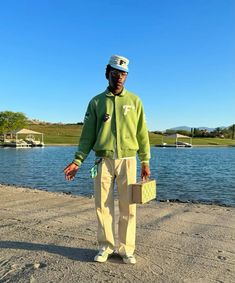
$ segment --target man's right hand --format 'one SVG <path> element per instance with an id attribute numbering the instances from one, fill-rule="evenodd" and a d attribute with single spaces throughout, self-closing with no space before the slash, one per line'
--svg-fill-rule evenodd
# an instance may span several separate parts
<path id="1" fill-rule="evenodd" d="M 70 180 L 69 181 L 73 180 L 77 172 L 79 167 L 75 163 L 71 163 L 62 171 L 64 171 L 66 180 Z"/>

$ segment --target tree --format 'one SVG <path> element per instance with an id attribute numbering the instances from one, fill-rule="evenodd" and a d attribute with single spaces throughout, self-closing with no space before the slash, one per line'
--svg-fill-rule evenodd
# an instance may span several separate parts
<path id="1" fill-rule="evenodd" d="M 224 128 L 221 130 L 221 134 L 226 138 L 235 139 L 235 124 L 232 125 L 226 128 Z"/>
<path id="2" fill-rule="evenodd" d="M 219 127 L 216 128 L 211 132 L 212 136 L 216 137 L 220 137 L 223 133 L 222 134 L 222 129 Z"/>
<path id="3" fill-rule="evenodd" d="M 235 124 L 231 125 L 228 129 L 231 134 L 231 138 L 234 139 L 235 139 Z"/>
<path id="4" fill-rule="evenodd" d="M 0 112 L 0 133 L 8 132 L 11 131 L 19 129 L 24 127 L 27 121 L 27 118 L 24 113 L 19 112 L 3 111 L 4 112 Z"/>
<path id="5" fill-rule="evenodd" d="M 199 129 L 197 128 L 193 128 L 193 136 L 196 137 L 200 137 L 201 135 L 201 133 Z"/>

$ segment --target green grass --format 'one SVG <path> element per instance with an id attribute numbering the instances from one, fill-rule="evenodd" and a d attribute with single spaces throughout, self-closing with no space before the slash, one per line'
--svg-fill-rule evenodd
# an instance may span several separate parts
<path id="1" fill-rule="evenodd" d="M 153 133 L 151 132 L 149 132 L 149 137 L 151 145 L 155 145 L 162 144 L 162 135 Z"/>
<path id="2" fill-rule="evenodd" d="M 45 144 L 64 144 L 77 145 L 80 137 L 81 133 L 82 126 L 74 124 L 41 124 L 39 125 L 31 124 L 26 126 L 26 128 L 36 131 L 44 133 L 44 140 Z M 210 138 L 193 138 L 192 142 L 194 146 L 195 145 L 199 145 L 210 146 L 216 145 L 220 146 L 235 145 L 235 140 L 230 139 Z M 162 135 L 149 132 L 150 141 L 151 145 L 157 145 L 162 144 Z M 175 139 L 166 138 L 164 137 L 163 141 L 169 144 L 175 144 Z M 181 141 L 190 142 L 190 139 L 178 139 Z"/>
<path id="3" fill-rule="evenodd" d="M 82 127 L 80 125 L 72 124 L 61 125 L 59 124 L 41 124 L 39 125 L 31 124 L 26 126 L 28 129 L 39 132 L 44 133 L 44 140 L 45 144 L 68 144 L 77 145 L 78 143 L 81 132 Z"/>
<path id="4" fill-rule="evenodd" d="M 226 145 L 235 145 L 235 140 L 229 139 L 213 138 L 194 138 L 193 141 L 193 145 L 219 145 L 217 146 Z"/>

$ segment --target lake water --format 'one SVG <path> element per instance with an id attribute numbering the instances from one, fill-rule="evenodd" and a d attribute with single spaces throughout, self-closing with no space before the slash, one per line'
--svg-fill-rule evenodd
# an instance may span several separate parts
<path id="1" fill-rule="evenodd" d="M 157 179 L 158 200 L 177 199 L 183 201 L 189 201 L 210 202 L 235 206 L 235 148 L 153 148 L 151 150 L 152 158 L 150 163 L 151 167 L 152 178 Z M 92 152 L 82 166 L 74 181 L 70 182 L 64 180 L 63 169 L 73 158 L 76 147 L 73 146 L 69 147 L 53 147 L 22 149 L 8 148 L 0 148 L 0 183 L 27 187 L 44 189 L 49 191 L 68 192 L 79 195 L 93 195 L 93 182 L 89 175 L 89 170 L 92 166 L 94 161 L 94 155 Z M 140 165 L 138 162 L 138 172 L 140 172 Z"/>

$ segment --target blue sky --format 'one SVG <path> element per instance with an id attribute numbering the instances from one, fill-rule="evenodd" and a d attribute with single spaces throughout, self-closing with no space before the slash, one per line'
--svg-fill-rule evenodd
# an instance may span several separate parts
<path id="1" fill-rule="evenodd" d="M 130 58 L 130 71 L 125 87 L 140 96 L 143 102 L 150 130 L 164 130 L 171 127 L 187 125 L 193 127 L 206 126 L 210 127 L 229 126 L 235 122 L 235 0 L 146 0 L 104 1 L 46 0 L 36 1 L 30 0 L 6 1 L 0 0 L 0 111 L 10 110 L 24 112 L 27 117 L 52 122 L 82 122 L 89 100 L 106 88 L 107 82 L 104 76 L 105 68 L 111 54 L 118 54 Z"/>

